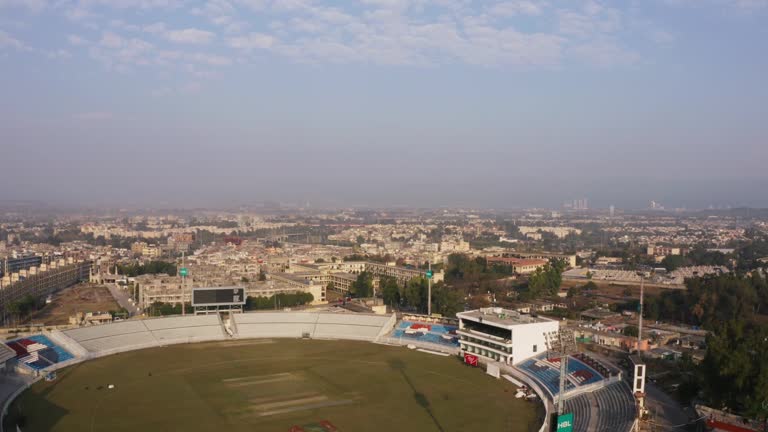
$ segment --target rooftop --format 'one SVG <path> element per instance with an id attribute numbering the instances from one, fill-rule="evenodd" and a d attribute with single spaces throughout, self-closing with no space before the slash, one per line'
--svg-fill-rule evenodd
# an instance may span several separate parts
<path id="1" fill-rule="evenodd" d="M 523 314 L 516 311 L 497 307 L 483 308 L 475 310 L 457 313 L 458 318 L 467 319 L 478 322 L 485 322 L 507 327 L 524 324 L 547 322 L 552 321 L 550 319 L 527 314 Z"/>

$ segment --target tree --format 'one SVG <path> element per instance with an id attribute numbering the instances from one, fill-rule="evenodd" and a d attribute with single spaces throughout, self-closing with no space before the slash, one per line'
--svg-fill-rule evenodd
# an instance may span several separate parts
<path id="1" fill-rule="evenodd" d="M 440 315 L 451 317 L 455 316 L 457 312 L 463 310 L 463 303 L 462 296 L 456 291 L 446 286 L 443 282 L 439 282 L 432 287 L 432 312 L 442 314 Z"/>
<path id="2" fill-rule="evenodd" d="M 366 298 L 371 296 L 373 292 L 373 278 L 371 274 L 366 271 L 362 271 L 358 276 L 356 281 L 352 285 L 350 289 L 350 293 L 359 298 Z"/>
<path id="3" fill-rule="evenodd" d="M 763 401 L 768 400 L 768 333 L 768 327 L 749 324 L 741 320 L 732 320 L 720 324 L 719 331 L 708 334 L 707 341 L 707 354 L 701 364 L 699 372 L 702 389 L 707 398 L 717 407 L 726 407 L 754 418 L 765 419 L 768 415 L 768 409 Z"/>
<path id="4" fill-rule="evenodd" d="M 295 293 L 282 293 L 267 297 L 248 297 L 246 300 L 245 310 L 257 310 L 274 309 L 279 306 L 280 308 L 300 306 L 311 303 L 315 299 L 311 293 L 301 292 L 297 292 Z"/>
<path id="5" fill-rule="evenodd" d="M 536 270 L 529 278 L 527 291 L 531 299 L 542 297 L 551 297 L 556 295 L 559 291 L 562 280 L 563 265 L 553 263 L 547 264 L 542 267 L 537 268 Z"/>
<path id="6" fill-rule="evenodd" d="M 634 337 L 638 337 L 639 333 L 639 330 L 637 326 L 632 325 L 628 325 L 622 330 L 622 334 L 626 336 Z"/>
<path id="7" fill-rule="evenodd" d="M 166 274 L 170 276 L 174 276 L 177 275 L 177 267 L 175 263 L 163 261 L 151 261 L 143 265 L 134 264 L 122 265 L 118 263 L 118 273 L 131 277 L 133 277 L 145 274 Z"/>
<path id="8" fill-rule="evenodd" d="M 266 273 L 262 268 L 259 272 L 258 279 L 260 281 L 266 281 L 267 277 Z"/>
<path id="9" fill-rule="evenodd" d="M 685 265 L 685 258 L 680 255 L 669 255 L 664 258 L 661 262 L 662 266 L 664 266 L 667 271 L 673 271 Z"/>
<path id="10" fill-rule="evenodd" d="M 406 304 L 414 308 L 418 311 L 423 311 L 426 307 L 426 302 L 428 286 L 428 283 L 426 279 L 422 277 L 415 277 L 408 282 L 404 290 L 404 296 Z"/>
<path id="11" fill-rule="evenodd" d="M 383 299 L 385 304 L 392 305 L 400 305 L 400 288 L 395 278 L 389 277 L 382 277 L 379 284 L 381 289 Z"/>

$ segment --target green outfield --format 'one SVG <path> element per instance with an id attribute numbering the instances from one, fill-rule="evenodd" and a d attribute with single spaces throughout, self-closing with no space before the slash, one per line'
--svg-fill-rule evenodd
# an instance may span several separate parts
<path id="1" fill-rule="evenodd" d="M 476 369 L 465 366 L 456 358 L 432 355 L 395 347 L 360 342 L 274 339 L 182 345 L 130 352 L 86 362 L 61 371 L 54 382 L 39 382 L 14 401 L 5 422 L 6 430 L 15 430 L 14 423 L 21 419 L 23 432 L 46 431 L 289 431 L 311 430 L 348 432 L 371 431 L 538 431 L 537 405 L 514 398 L 515 388 L 505 380 L 497 380 Z"/>

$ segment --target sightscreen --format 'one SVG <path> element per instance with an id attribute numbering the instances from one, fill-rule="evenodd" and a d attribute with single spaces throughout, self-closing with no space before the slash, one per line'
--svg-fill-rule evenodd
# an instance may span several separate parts
<path id="1" fill-rule="evenodd" d="M 245 289 L 241 287 L 224 287 L 220 288 L 193 288 L 192 306 L 216 306 L 239 305 L 244 305 L 246 297 L 245 294 Z"/>

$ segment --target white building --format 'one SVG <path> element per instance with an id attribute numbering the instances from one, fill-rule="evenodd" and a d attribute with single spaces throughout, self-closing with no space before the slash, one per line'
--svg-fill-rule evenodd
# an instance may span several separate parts
<path id="1" fill-rule="evenodd" d="M 486 360 L 503 362 L 507 364 L 516 364 L 547 350 L 546 343 L 546 335 L 557 333 L 559 329 L 559 322 L 554 320 L 520 313 L 516 311 L 493 307 L 457 313 L 459 320 L 459 328 L 457 332 L 460 338 L 461 354 L 469 353 Z"/>

